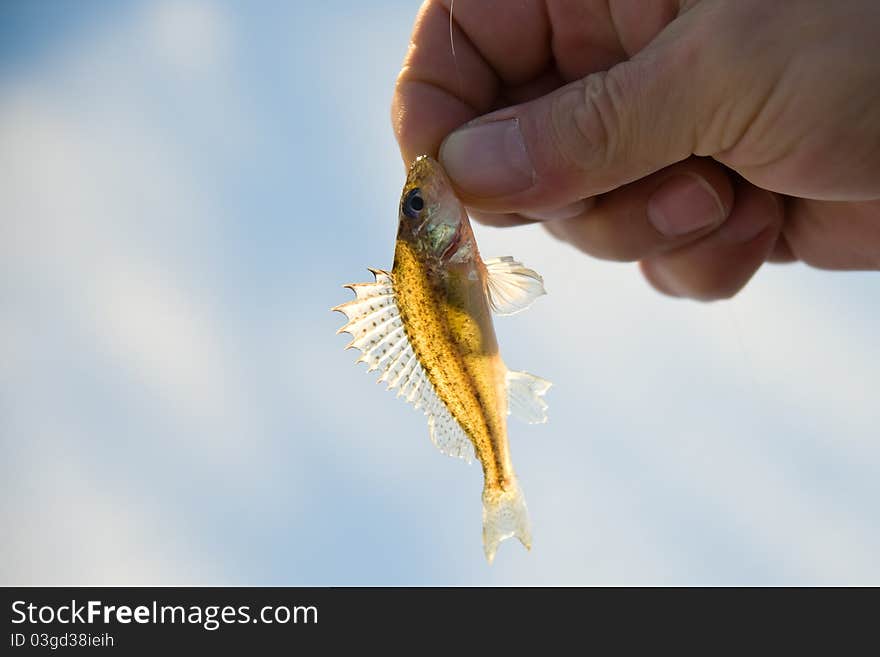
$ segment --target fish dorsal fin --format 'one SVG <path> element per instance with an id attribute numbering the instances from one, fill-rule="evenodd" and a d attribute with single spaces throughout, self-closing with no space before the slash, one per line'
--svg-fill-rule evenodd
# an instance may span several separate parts
<path id="1" fill-rule="evenodd" d="M 546 423 L 548 419 L 547 412 L 548 406 L 543 397 L 552 385 L 551 382 L 526 372 L 508 370 L 506 376 L 508 395 L 508 413 L 529 424 L 537 424 Z"/>
<path id="2" fill-rule="evenodd" d="M 347 332 L 354 337 L 346 348 L 358 348 L 362 353 L 356 362 L 367 362 L 368 371 L 380 371 L 378 382 L 386 382 L 389 390 L 397 389 L 397 395 L 424 412 L 427 417 L 431 440 L 442 453 L 471 462 L 474 454 L 473 446 L 467 435 L 437 394 L 408 339 L 395 298 L 392 274 L 381 270 L 370 270 L 377 280 L 373 283 L 350 284 L 346 286 L 355 292 L 356 298 L 332 309 L 346 315 L 348 322 L 336 332 Z"/>
<path id="3" fill-rule="evenodd" d="M 537 297 L 546 294 L 541 276 L 533 270 L 527 268 L 510 256 L 497 257 L 484 260 L 488 273 L 488 280 L 487 291 L 490 304 L 495 312 L 502 315 L 510 315 L 526 309 L 534 302 Z"/>

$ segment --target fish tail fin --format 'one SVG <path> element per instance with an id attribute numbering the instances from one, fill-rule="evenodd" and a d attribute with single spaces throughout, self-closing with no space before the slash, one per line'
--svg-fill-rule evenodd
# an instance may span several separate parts
<path id="1" fill-rule="evenodd" d="M 531 549 L 531 535 L 530 524 L 525 499 L 519 486 L 515 476 L 506 482 L 505 487 L 497 486 L 485 487 L 483 493 L 483 541 L 485 554 L 489 564 L 493 562 L 499 544 L 507 538 L 516 537 L 527 549 Z"/>

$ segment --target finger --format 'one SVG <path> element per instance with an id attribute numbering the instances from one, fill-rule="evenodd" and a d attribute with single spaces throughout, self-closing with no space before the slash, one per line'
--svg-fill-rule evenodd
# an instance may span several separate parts
<path id="1" fill-rule="evenodd" d="M 792 251 L 785 238 L 784 232 L 781 232 L 777 239 L 777 240 L 767 258 L 767 262 L 778 264 L 783 264 L 795 262 L 797 260 Z"/>
<path id="2" fill-rule="evenodd" d="M 549 222 L 579 217 L 587 214 L 596 204 L 598 198 L 588 198 L 562 207 L 541 209 L 529 214 L 509 213 L 492 213 L 479 210 L 468 209 L 468 215 L 483 224 L 498 227 L 506 227 L 541 222 Z"/>
<path id="3" fill-rule="evenodd" d="M 732 297 L 743 287 L 767 258 L 777 240 L 783 221 L 782 204 L 774 194 L 743 181 L 735 187 L 735 203 L 728 219 L 723 226 L 701 240 L 670 252 L 657 254 L 641 261 L 642 273 L 655 288 L 668 295 L 707 301 Z"/>
<path id="4" fill-rule="evenodd" d="M 642 52 L 604 72 L 595 73 L 541 98 L 485 115 L 449 135 L 440 148 L 440 158 L 467 205 L 493 212 L 518 212 L 566 204 L 614 189 L 696 154 L 713 154 L 721 149 L 730 135 L 716 127 L 715 114 L 743 73 L 737 59 L 728 57 L 708 34 L 699 5 L 671 22 Z M 756 83 L 750 93 L 737 96 L 736 120 L 723 124 L 733 135 L 741 127 L 737 121 L 750 113 L 742 109 L 760 100 L 762 88 Z"/>
<path id="5" fill-rule="evenodd" d="M 567 82 L 579 79 L 590 73 L 606 70 L 628 57 L 624 49 L 612 15 L 611 3 L 606 0 L 558 0 L 547 4 L 547 9 L 552 27 L 552 48 L 555 62 L 561 76 Z M 629 24 L 621 24 L 621 27 L 628 28 Z"/>
<path id="6" fill-rule="evenodd" d="M 679 8 L 679 0 L 655 0 L 648 2 L 641 0 L 557 0 L 546 5 L 552 28 L 552 46 L 554 58 L 561 75 L 567 83 L 592 73 L 606 70 L 640 51 L 675 18 Z"/>
<path id="7" fill-rule="evenodd" d="M 517 85 L 532 79 L 546 69 L 551 59 L 550 42 L 550 26 L 548 22 L 543 0 L 521 0 L 516 3 L 505 3 L 503 10 L 491 2 L 474 2 L 470 0 L 460 1 L 453 6 L 452 17 L 453 23 L 459 26 L 502 82 L 506 85 Z M 448 16 L 452 0 L 439 0 L 438 4 L 442 5 Z M 446 43 L 446 54 L 447 58 L 452 44 Z"/>
<path id="8" fill-rule="evenodd" d="M 416 20 L 410 46 L 397 81 L 391 109 L 393 126 L 406 166 L 421 153 L 434 154 L 440 141 L 449 131 L 488 110 L 497 91 L 498 81 L 495 73 L 458 26 L 452 23 L 452 38 L 457 45 L 454 59 L 450 49 L 450 30 L 449 15 L 442 4 L 429 0 L 422 5 Z"/>
<path id="9" fill-rule="evenodd" d="M 860 269 L 867 270 L 880 269 L 880 201 L 850 202 L 818 201 L 803 199 L 789 199 L 784 234 L 793 256 L 813 266 L 829 269 Z"/>
<path id="10" fill-rule="evenodd" d="M 730 179 L 722 166 L 707 158 L 691 158 L 601 196 L 587 212 L 571 218 L 547 221 L 544 226 L 555 236 L 571 243 L 582 251 L 600 258 L 630 261 L 673 249 L 700 239 L 723 224 L 733 205 L 734 197 Z"/>
<path id="11" fill-rule="evenodd" d="M 525 217 L 518 214 L 498 213 L 498 214 L 472 210 L 468 210 L 468 214 L 470 218 L 484 225 L 499 228 L 507 228 L 535 223 L 541 220 Z"/>
<path id="12" fill-rule="evenodd" d="M 502 80 L 516 85 L 539 75 L 549 61 L 549 40 L 547 23 L 539 2 L 532 0 L 507 7 L 501 13 L 482 3 L 460 2 L 455 7 L 450 33 L 450 16 L 447 4 L 436 0 L 429 0 L 423 4 L 416 21 L 409 51 L 398 79 L 392 103 L 392 124 L 406 164 L 422 153 L 435 155 L 443 138 L 452 130 L 490 109 Z"/>
<path id="13" fill-rule="evenodd" d="M 537 99 L 552 92 L 567 83 L 552 65 L 536 77 L 522 84 L 505 87 L 496 101 L 498 109 L 514 104 L 522 103 Z"/>

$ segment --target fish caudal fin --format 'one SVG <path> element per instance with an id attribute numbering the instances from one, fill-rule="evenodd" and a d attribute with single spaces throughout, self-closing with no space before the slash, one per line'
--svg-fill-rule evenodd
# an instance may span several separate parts
<path id="1" fill-rule="evenodd" d="M 524 497 L 514 476 L 507 484 L 507 488 L 495 487 L 486 487 L 483 492 L 483 541 L 485 554 L 489 564 L 493 562 L 499 544 L 507 538 L 516 537 L 527 549 L 531 549 L 531 535 L 529 518 Z"/>
<path id="2" fill-rule="evenodd" d="M 547 412 L 548 406 L 543 397 L 552 385 L 551 382 L 526 372 L 508 370 L 506 376 L 508 395 L 508 412 L 519 419 L 530 424 L 539 424 L 546 423 L 548 419 Z"/>

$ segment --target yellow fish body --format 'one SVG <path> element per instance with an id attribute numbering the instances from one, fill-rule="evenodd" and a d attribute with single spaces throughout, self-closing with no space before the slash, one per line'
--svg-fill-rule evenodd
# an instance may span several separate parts
<path id="1" fill-rule="evenodd" d="M 531 538 L 526 505 L 510 459 L 506 422 L 509 411 L 531 423 L 546 422 L 546 404 L 542 398 L 551 385 L 548 381 L 524 372 L 509 371 L 501 359 L 490 313 L 511 314 L 529 306 L 544 291 L 542 277 L 509 257 L 482 260 L 466 213 L 440 164 L 424 155 L 412 164 L 401 196 L 398 233 L 392 272 L 372 270 L 376 282 L 346 285 L 356 293 L 356 298 L 333 309 L 343 312 L 349 321 L 339 330 L 354 336 L 349 346 L 363 351 L 358 361 L 368 362 L 368 369 L 381 371 L 379 379 L 427 414 L 430 438 L 442 452 L 468 460 L 475 454 L 484 472 L 483 506 L 483 541 L 486 557 L 491 564 L 500 541 L 515 536 L 529 549 Z"/>

